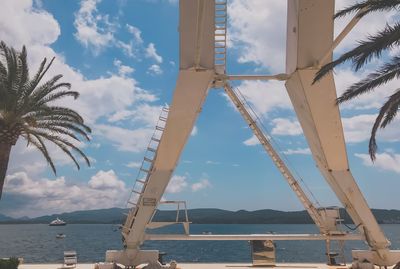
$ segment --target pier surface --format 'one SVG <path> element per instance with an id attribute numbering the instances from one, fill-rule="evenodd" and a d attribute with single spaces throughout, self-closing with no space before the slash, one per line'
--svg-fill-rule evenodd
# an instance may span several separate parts
<path id="1" fill-rule="evenodd" d="M 329 266 L 325 264 L 319 263 L 279 263 L 274 267 L 252 266 L 252 264 L 247 263 L 178 263 L 178 268 L 183 269 L 233 269 L 264 268 L 287 269 L 344 269 L 349 267 L 347 266 L 341 266 L 337 265 L 333 266 Z M 61 263 L 59 264 L 21 264 L 17 269 L 51 269 L 72 268 L 70 267 L 63 267 Z M 87 264 L 81 263 L 82 264 L 77 264 L 76 269 L 94 269 L 94 263 Z"/>

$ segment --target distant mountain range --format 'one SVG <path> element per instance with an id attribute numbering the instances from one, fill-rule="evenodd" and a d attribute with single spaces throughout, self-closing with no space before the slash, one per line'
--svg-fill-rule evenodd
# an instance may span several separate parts
<path id="1" fill-rule="evenodd" d="M 252 211 L 241 210 L 237 211 L 233 211 L 218 209 L 190 209 L 188 212 L 189 219 L 192 223 L 205 224 L 308 224 L 313 223 L 311 219 L 306 211 L 293 211 L 287 212 L 268 209 Z M 66 213 L 49 215 L 33 218 L 29 218 L 25 217 L 16 219 L 0 214 L 0 224 L 13 224 L 36 223 L 41 223 L 45 224 L 49 223 L 57 217 L 65 221 L 70 224 L 118 224 L 123 223 L 127 210 L 119 208 L 78 211 Z M 400 224 L 400 210 L 371 209 L 380 224 Z M 176 211 L 158 211 L 154 219 L 156 221 L 175 221 L 176 215 Z M 345 223 L 352 223 L 347 213 L 341 208 L 340 213 Z M 181 211 L 180 217 L 183 218 L 184 212 Z"/>

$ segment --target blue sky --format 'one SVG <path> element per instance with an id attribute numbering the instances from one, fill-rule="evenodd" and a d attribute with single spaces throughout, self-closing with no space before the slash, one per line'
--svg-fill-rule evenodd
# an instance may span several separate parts
<path id="1" fill-rule="evenodd" d="M 15 216 L 33 216 L 66 211 L 123 206 L 137 174 L 137 170 L 161 107 L 170 102 L 177 75 L 178 51 L 178 3 L 171 0 L 129 0 L 34 1 L 24 0 L 18 1 L 6 0 L 0 12 L 0 36 L 6 43 L 19 49 L 24 43 L 27 47 L 32 74 L 43 57 L 57 57 L 50 75 L 61 74 L 81 96 L 77 101 L 67 100 L 62 103 L 79 111 L 93 129 L 92 141 L 82 146 L 93 162 L 91 168 L 83 166 L 79 172 L 62 153 L 51 149 L 58 168 L 57 176 L 53 175 L 41 156 L 20 140 L 13 149 L 4 192 L 0 205 L 0 213 Z M 165 195 L 165 199 L 187 200 L 189 208 L 215 207 L 233 210 L 245 209 L 250 210 L 269 208 L 281 210 L 298 210 L 303 208 L 262 148 L 256 143 L 244 121 L 229 103 L 221 90 L 211 90 Z M 400 87 L 394 82 L 375 93 L 341 106 L 349 159 L 352 170 L 371 207 L 378 208 L 400 209 L 399 190 L 400 158 L 398 121 L 379 135 L 379 154 L 375 164 L 370 163 L 367 153 L 367 142 L 371 126 L 379 107 L 392 90 Z M 286 1 L 276 0 L 265 1 L 261 0 L 230 0 L 229 5 L 229 25 L 228 74 L 280 73 L 284 71 L 285 53 Z M 282 82 L 251 82 L 235 83 L 262 118 L 263 122 L 294 170 L 298 173 L 323 206 L 338 205 L 337 200 L 317 171 Z M 393 21 L 394 14 L 377 14 L 365 18 L 337 49 L 335 55 L 350 48 L 367 33 L 372 33 L 383 27 L 386 21 Z M 335 76 L 338 92 L 343 92 L 347 86 L 363 77 L 367 71 L 380 63 L 375 59 L 366 69 L 356 74 L 347 65 L 337 69 Z M 349 5 L 354 1 L 337 0 L 337 8 Z M 347 18 L 336 23 L 337 32 L 345 25 Z M 388 56 L 397 52 L 389 51 Z"/>

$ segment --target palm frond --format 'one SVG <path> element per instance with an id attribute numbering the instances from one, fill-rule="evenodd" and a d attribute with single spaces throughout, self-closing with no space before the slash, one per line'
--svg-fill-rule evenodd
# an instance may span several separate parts
<path id="1" fill-rule="evenodd" d="M 376 135 L 379 127 L 384 128 L 393 120 L 397 113 L 400 103 L 400 90 L 398 90 L 392 95 L 391 95 L 381 108 L 379 113 L 374 123 L 371 133 L 369 144 L 369 152 L 371 160 L 375 162 L 377 149 L 378 149 L 376 141 Z"/>
<path id="2" fill-rule="evenodd" d="M 346 16 L 352 13 L 358 13 L 357 16 L 361 18 L 373 12 L 385 11 L 398 10 L 400 6 L 400 1 L 398 0 L 365 0 L 363 1 L 355 4 L 339 11 L 335 14 L 334 18 L 337 18 Z"/>
<path id="3" fill-rule="evenodd" d="M 48 103 L 59 99 L 64 97 L 71 96 L 75 99 L 76 99 L 79 97 L 79 93 L 75 91 L 61 91 L 56 93 L 55 93 L 44 96 L 39 100 L 37 101 L 36 105 L 39 106 L 43 105 Z"/>
<path id="4" fill-rule="evenodd" d="M 366 40 L 359 42 L 359 45 L 350 51 L 345 53 L 335 60 L 325 65 L 317 72 L 313 82 L 313 84 L 319 80 L 328 73 L 335 67 L 348 61 L 352 61 L 354 70 L 357 71 L 372 59 L 376 57 L 380 57 L 382 52 L 395 46 L 400 45 L 400 23 L 396 23 L 394 26 L 386 25 L 386 27 L 373 36 L 368 36 Z"/>
<path id="5" fill-rule="evenodd" d="M 38 135 L 29 133 L 25 137 L 28 141 L 30 143 L 36 147 L 42 154 L 45 159 L 50 166 L 54 174 L 56 174 L 57 173 L 55 165 L 50 156 L 46 146 L 42 139 Z M 32 139 L 32 136 L 36 138 L 37 140 Z"/>
<path id="6" fill-rule="evenodd" d="M 400 57 L 397 56 L 392 58 L 390 62 L 385 64 L 376 71 L 370 74 L 364 79 L 352 85 L 337 99 L 337 103 L 342 103 L 346 101 L 350 100 L 362 94 L 369 92 L 382 85 L 385 84 L 395 78 L 400 78 Z"/>
<path id="7" fill-rule="evenodd" d="M 29 130 L 30 132 L 40 136 L 53 143 L 60 147 L 63 151 L 69 155 L 72 159 L 76 161 L 76 159 L 72 158 L 64 149 L 66 148 L 69 151 L 68 147 L 72 149 L 84 158 L 84 159 L 89 167 L 90 165 L 90 161 L 83 151 L 82 151 L 75 145 L 66 139 L 62 137 L 57 135 L 53 135 L 46 132 L 35 130 Z M 63 145 L 65 148 L 63 148 L 59 145 Z M 79 164 L 78 166 L 77 164 L 78 169 L 80 168 Z"/>

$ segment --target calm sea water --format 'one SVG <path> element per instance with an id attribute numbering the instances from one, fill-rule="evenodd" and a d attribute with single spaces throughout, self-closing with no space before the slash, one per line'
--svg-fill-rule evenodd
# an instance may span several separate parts
<path id="1" fill-rule="evenodd" d="M 115 226 L 98 224 L 72 224 L 62 227 L 52 227 L 42 224 L 29 225 L 21 224 L 19 225 L 0 225 L 0 257 L 7 257 L 12 256 L 23 257 L 27 263 L 33 263 L 62 262 L 64 250 L 77 250 L 79 262 L 91 262 L 104 261 L 105 251 L 109 249 L 121 249 L 121 235 Z M 156 249 L 168 253 L 165 257 L 166 262 L 173 259 L 179 262 L 251 262 L 249 243 L 244 241 L 151 241 L 145 242 L 143 249 Z M 285 224 L 277 225 L 251 225 L 233 224 L 227 225 L 191 224 L 191 234 L 200 234 L 206 230 L 215 234 L 243 234 L 275 232 L 280 233 L 318 233 L 314 225 L 289 225 Z M 314 241 L 278 241 L 276 255 L 278 262 L 325 262 L 325 247 L 324 242 Z M 400 225 L 382 225 L 383 230 L 391 241 L 393 248 L 400 249 Z M 366 249 L 365 243 L 353 241 L 345 243 L 345 250 L 348 262 L 350 259 L 350 248 Z M 171 226 L 151 232 L 162 233 L 180 233 L 183 229 L 179 226 Z M 56 233 L 66 233 L 66 239 L 56 239 Z"/>

